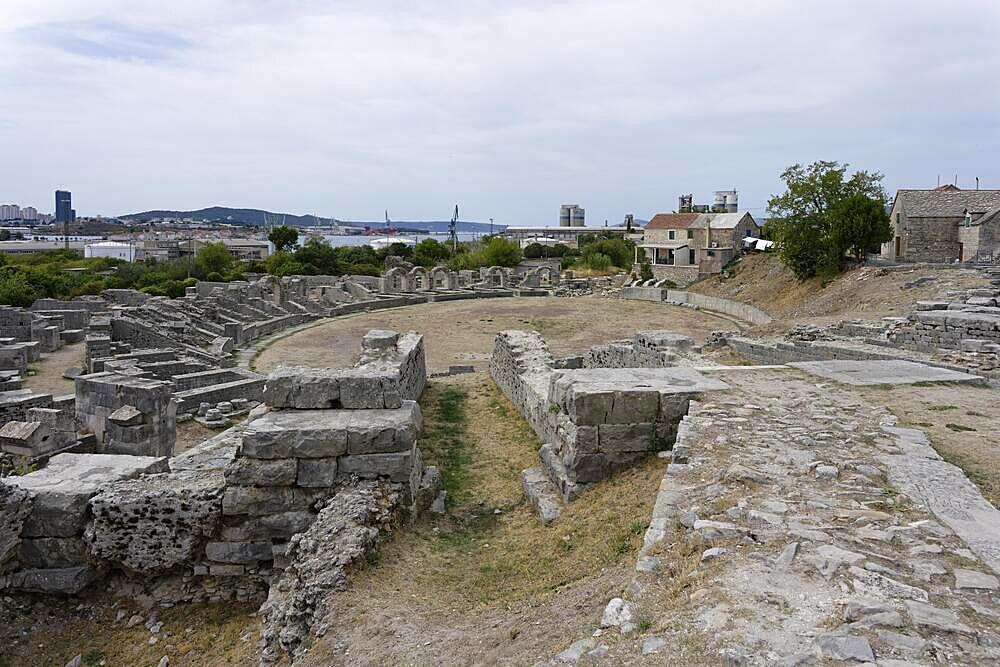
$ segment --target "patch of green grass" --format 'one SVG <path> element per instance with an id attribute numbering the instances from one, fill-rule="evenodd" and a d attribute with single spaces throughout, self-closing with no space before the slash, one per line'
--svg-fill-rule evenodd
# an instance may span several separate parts
<path id="1" fill-rule="evenodd" d="M 103 651 L 99 649 L 92 649 L 82 654 L 81 659 L 82 659 L 82 663 L 88 667 L 96 667 L 100 665 L 102 660 L 105 660 L 105 655 Z"/>
<path id="2" fill-rule="evenodd" d="M 974 428 L 965 426 L 960 424 L 952 423 L 948 423 L 944 425 L 947 429 L 957 432 L 973 432 L 977 430 Z"/>
<path id="3" fill-rule="evenodd" d="M 470 498 L 472 477 L 470 469 L 472 458 L 465 433 L 468 419 L 466 411 L 467 393 L 465 389 L 453 386 L 448 386 L 436 392 L 431 390 L 431 405 L 425 408 L 428 414 L 420 446 L 439 467 L 442 473 L 444 488 L 447 492 L 447 501 L 450 506 Z"/>
<path id="4" fill-rule="evenodd" d="M 928 410 L 933 411 L 943 411 L 954 410 L 958 409 L 958 406 L 952 405 L 932 405 L 927 408 Z"/>

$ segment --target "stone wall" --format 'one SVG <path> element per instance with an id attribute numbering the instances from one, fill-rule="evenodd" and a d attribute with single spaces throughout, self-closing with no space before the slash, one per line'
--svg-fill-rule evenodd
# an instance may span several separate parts
<path id="1" fill-rule="evenodd" d="M 111 373 L 97 373 L 78 376 L 75 381 L 76 391 L 76 418 L 85 432 L 93 433 L 98 441 L 98 451 L 104 453 L 162 456 L 172 455 L 176 432 L 176 404 L 172 398 L 172 386 L 169 382 Z"/>
<path id="2" fill-rule="evenodd" d="M 685 305 L 732 316 L 753 324 L 766 324 L 772 321 L 771 316 L 759 309 L 751 305 L 722 298 L 699 294 L 694 292 L 652 287 L 632 287 L 623 287 L 622 292 L 623 298 L 650 301 L 660 301 L 680 305 Z"/>

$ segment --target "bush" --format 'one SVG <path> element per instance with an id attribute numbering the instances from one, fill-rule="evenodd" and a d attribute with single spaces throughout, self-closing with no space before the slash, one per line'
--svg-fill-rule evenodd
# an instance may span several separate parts
<path id="1" fill-rule="evenodd" d="M 521 260 L 523 256 L 522 252 L 519 246 L 516 242 L 508 240 L 502 237 L 494 236 L 488 242 L 482 252 L 482 258 L 486 266 L 493 266 L 512 267 L 518 264 Z"/>

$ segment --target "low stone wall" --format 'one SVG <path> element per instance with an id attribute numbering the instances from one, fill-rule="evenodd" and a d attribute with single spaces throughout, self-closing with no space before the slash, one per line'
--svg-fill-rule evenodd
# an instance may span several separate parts
<path id="1" fill-rule="evenodd" d="M 714 312 L 725 314 L 753 324 L 769 324 L 772 320 L 771 316 L 759 309 L 751 305 L 718 297 L 699 294 L 694 292 L 652 287 L 623 287 L 622 292 L 623 298 L 629 299 L 670 303 L 678 305 L 687 305 Z"/>
<path id="2" fill-rule="evenodd" d="M 978 312 L 967 310 L 934 309 L 932 310 L 919 310 L 909 316 L 910 326 L 900 328 L 889 333 L 889 341 L 900 346 L 923 351 L 932 351 L 937 348 L 962 349 L 963 340 L 977 340 L 989 343 L 1000 343 L 1000 312 Z"/>
<path id="3" fill-rule="evenodd" d="M 645 331 L 634 334 L 633 339 L 628 341 L 618 341 L 605 345 L 592 346 L 583 360 L 583 366 L 589 368 L 646 368 L 667 367 L 677 365 L 678 354 L 694 350 L 692 338 L 667 331 Z"/>
<path id="4" fill-rule="evenodd" d="M 78 376 L 75 381 L 76 393 L 75 409 L 77 421 L 85 432 L 94 434 L 98 442 L 98 451 L 104 453 L 161 456 L 171 456 L 176 436 L 176 404 L 172 399 L 172 384 L 163 381 L 111 373 L 98 373 Z"/>

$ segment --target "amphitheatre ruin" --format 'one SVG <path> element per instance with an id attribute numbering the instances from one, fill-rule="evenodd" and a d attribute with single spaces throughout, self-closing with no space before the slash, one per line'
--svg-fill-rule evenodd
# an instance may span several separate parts
<path id="1" fill-rule="evenodd" d="M 382 276 L 258 276 L 245 282 L 198 284 L 177 300 L 122 289 L 65 301 L 41 299 L 27 309 L 0 306 L 0 635 L 0 665 L 648 664 L 652 665 L 997 664 L 1000 660 L 1000 455 L 995 448 L 1000 429 L 1000 273 L 968 267 L 862 267 L 807 292 L 777 274 L 771 257 L 755 256 L 684 291 L 628 277 L 576 278 L 548 270 L 393 268 Z"/>

